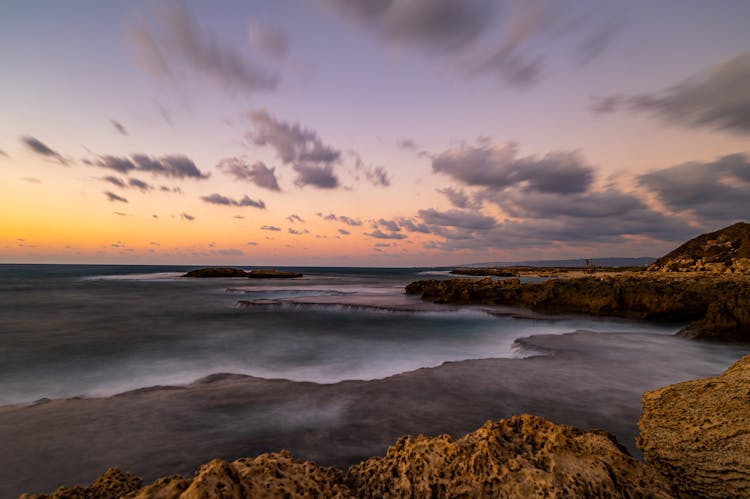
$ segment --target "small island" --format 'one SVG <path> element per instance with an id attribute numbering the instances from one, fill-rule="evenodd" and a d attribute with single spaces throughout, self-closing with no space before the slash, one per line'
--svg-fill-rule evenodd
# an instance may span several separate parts
<path id="1" fill-rule="evenodd" d="M 190 271 L 183 275 L 183 277 L 196 278 L 233 278 L 238 277 L 243 278 L 266 279 L 280 279 L 297 278 L 304 277 L 302 273 L 283 271 L 278 271 L 274 269 L 263 269 L 247 271 L 241 269 L 228 267 L 209 267 Z"/>

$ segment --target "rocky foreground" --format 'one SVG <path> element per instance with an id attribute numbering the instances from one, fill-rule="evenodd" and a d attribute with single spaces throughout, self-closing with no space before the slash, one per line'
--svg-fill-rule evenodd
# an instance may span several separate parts
<path id="1" fill-rule="evenodd" d="M 432 497 L 745 497 L 750 495 L 750 409 L 747 394 L 750 387 L 750 356 L 746 356 L 719 377 L 677 384 L 644 394 L 639 443 L 647 460 L 645 464 L 625 453 L 611 434 L 554 424 L 541 417 L 525 415 L 488 423 L 457 440 L 445 435 L 431 438 L 422 436 L 400 438 L 383 457 L 367 459 L 344 470 L 296 460 L 287 452 L 270 453 L 229 462 L 216 459 L 204 465 L 190 478 L 170 476 L 146 485 L 137 477 L 112 468 L 86 487 L 61 488 L 51 494 L 23 495 L 23 499 L 104 498 L 114 497 L 175 499 L 180 498 L 310 497 L 365 498 Z"/>
<path id="2" fill-rule="evenodd" d="M 555 279 L 540 283 L 522 283 L 517 279 L 498 280 L 484 279 L 423 280 L 408 284 L 406 294 L 418 294 L 424 299 L 440 303 L 452 303 L 518 306 L 540 311 L 556 313 L 574 313 L 690 323 L 679 333 L 684 336 L 728 340 L 750 340 L 750 277 L 717 274 L 683 275 L 646 273 L 614 276 L 596 276 L 571 279 Z"/>

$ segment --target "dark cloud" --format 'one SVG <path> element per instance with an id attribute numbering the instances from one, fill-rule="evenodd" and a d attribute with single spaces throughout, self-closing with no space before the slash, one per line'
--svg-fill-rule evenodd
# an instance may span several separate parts
<path id="1" fill-rule="evenodd" d="M 302 187 L 309 185 L 315 187 L 325 189 L 331 189 L 339 187 L 338 177 L 334 174 L 332 165 L 321 166 L 307 165 L 294 165 L 294 169 L 298 174 L 295 185 Z"/>
<path id="2" fill-rule="evenodd" d="M 296 235 L 309 234 L 309 230 L 305 229 L 306 230 L 299 230 L 292 228 L 288 228 L 288 233 L 292 235 Z"/>
<path id="3" fill-rule="evenodd" d="M 183 219 L 189 221 L 194 221 L 195 219 L 195 217 L 189 214 L 183 212 L 180 216 Z"/>
<path id="4" fill-rule="evenodd" d="M 375 238 L 380 239 L 392 239 L 396 240 L 405 239 L 408 237 L 404 234 L 399 232 L 391 232 L 387 233 L 380 230 L 381 229 L 377 229 L 370 232 L 365 232 L 364 235 Z"/>
<path id="5" fill-rule="evenodd" d="M 31 136 L 24 136 L 19 140 L 28 148 L 33 152 L 39 155 L 55 160 L 65 166 L 69 166 L 69 162 L 58 152 L 54 150 L 36 138 Z"/>
<path id="6" fill-rule="evenodd" d="M 496 224 L 496 220 L 492 217 L 471 211 L 451 210 L 441 212 L 434 209 L 427 209 L 425 210 L 419 210 L 418 214 L 426 224 L 447 227 L 456 227 L 465 229 L 480 230 L 484 230 L 492 228 Z"/>
<path id="7" fill-rule="evenodd" d="M 222 90 L 231 94 L 242 93 L 246 94 L 275 89 L 280 81 L 277 74 L 251 61 L 232 46 L 221 43 L 217 36 L 201 27 L 191 12 L 181 3 L 177 2 L 163 8 L 159 16 L 155 16 L 156 26 L 150 25 L 144 17 L 129 27 L 130 40 L 136 52 L 137 60 L 146 71 L 158 78 L 169 79 L 176 83 L 179 79 L 175 76 L 186 68 L 195 74 L 204 76 Z"/>
<path id="8" fill-rule="evenodd" d="M 706 71 L 660 92 L 631 95 L 618 95 L 595 99 L 594 110 L 601 113 L 614 112 L 624 108 L 633 111 L 654 114 L 673 124 L 681 126 L 700 127 L 727 130 L 743 134 L 750 134 L 750 63 L 750 52 L 747 52 L 722 62 Z"/>
<path id="9" fill-rule="evenodd" d="M 127 188 L 127 183 L 122 179 L 118 177 L 112 176 L 106 176 L 100 179 L 103 181 L 109 183 L 116 186 L 120 188 Z"/>
<path id="10" fill-rule="evenodd" d="M 182 188 L 178 187 L 171 187 L 163 185 L 159 187 L 159 190 L 163 192 L 170 192 L 174 193 L 183 194 Z"/>
<path id="11" fill-rule="evenodd" d="M 290 222 L 293 223 L 297 222 L 301 223 L 305 223 L 305 220 L 303 219 L 299 216 L 295 214 L 292 214 L 285 218 Z"/>
<path id="12" fill-rule="evenodd" d="M 281 191 L 275 173 L 275 168 L 269 168 L 262 162 L 258 161 L 251 165 L 246 158 L 241 158 L 233 157 L 223 159 L 217 164 L 217 168 L 222 172 L 240 181 L 245 181 L 253 183 L 260 187 L 274 191 Z"/>
<path id="13" fill-rule="evenodd" d="M 207 179 L 209 175 L 200 171 L 193 161 L 184 156 L 178 155 L 169 155 L 158 158 L 152 157 L 145 154 L 132 154 L 130 158 L 107 155 L 103 155 L 98 157 L 94 160 L 87 161 L 88 164 L 114 170 L 120 173 L 128 173 L 132 171 L 147 172 L 159 176 L 182 179 L 186 178 L 203 179 Z"/>
<path id="14" fill-rule="evenodd" d="M 341 229 L 342 228 L 338 229 L 338 231 L 341 235 L 345 235 L 346 236 L 351 234 L 351 232 L 345 229 Z"/>
<path id="15" fill-rule="evenodd" d="M 248 39 L 251 47 L 256 48 L 268 56 L 278 60 L 286 58 L 289 48 L 289 42 L 287 34 L 280 26 L 272 24 L 263 24 L 255 22 L 250 24 L 248 32 Z"/>
<path id="16" fill-rule="evenodd" d="M 151 185 L 146 182 L 136 178 L 128 178 L 128 184 L 129 186 L 140 190 L 145 192 L 154 189 Z"/>
<path id="17" fill-rule="evenodd" d="M 344 223 L 351 226 L 362 226 L 362 221 L 358 219 L 353 218 L 343 215 L 336 215 L 330 212 L 328 215 L 324 215 L 318 211 L 317 216 L 325 220 L 335 221 L 339 222 Z"/>
<path id="18" fill-rule="evenodd" d="M 618 30 L 612 28 L 618 24 L 611 19 L 611 7 L 598 9 L 595 14 L 584 6 L 573 2 L 490 0 L 389 0 L 376 2 L 369 0 L 320 0 L 370 30 L 387 42 L 400 46 L 417 48 L 447 61 L 468 75 L 481 74 L 494 74 L 510 84 L 524 86 L 536 81 L 542 72 L 547 52 L 543 45 L 560 45 L 560 38 L 569 41 L 576 47 L 574 51 L 579 63 L 586 63 L 605 50 Z"/>
<path id="19" fill-rule="evenodd" d="M 110 122 L 117 132 L 121 134 L 122 135 L 127 136 L 128 132 L 126 128 L 119 122 L 113 119 L 110 119 Z"/>
<path id="20" fill-rule="evenodd" d="M 260 227 L 261 230 L 268 231 L 273 231 L 277 232 L 281 231 L 281 228 L 276 226 L 266 225 L 264 225 Z"/>
<path id="21" fill-rule="evenodd" d="M 461 189 L 456 189 L 451 187 L 447 187 L 442 189 L 438 189 L 437 192 L 445 195 L 454 207 L 464 209 L 478 209 L 481 205 L 481 200 L 471 197 Z"/>
<path id="22" fill-rule="evenodd" d="M 486 139 L 479 139 L 476 145 L 463 144 L 443 152 L 434 157 L 432 163 L 433 171 L 446 174 L 467 185 L 485 187 L 500 190 L 514 186 L 521 186 L 528 191 L 556 193 L 573 193 L 587 191 L 593 179 L 593 168 L 584 164 L 579 155 L 573 152 L 554 152 L 540 158 L 533 156 L 518 158 L 518 145 L 514 143 L 502 144 L 495 144 Z"/>
<path id="23" fill-rule="evenodd" d="M 409 218 L 400 218 L 398 221 L 400 227 L 404 229 L 409 232 L 421 233 L 425 234 L 429 234 L 433 231 L 424 223 L 418 222 L 413 219 Z"/>
<path id="24" fill-rule="evenodd" d="M 266 209 L 265 203 L 261 200 L 254 200 L 245 195 L 240 201 L 215 193 L 210 195 L 201 197 L 201 200 L 207 203 L 221 205 L 237 207 L 252 207 L 260 209 Z"/>
<path id="25" fill-rule="evenodd" d="M 486 193 L 486 199 L 499 205 L 506 213 L 515 218 L 543 218 L 548 219 L 552 217 L 567 216 L 584 219 L 597 218 L 615 218 L 624 214 L 642 211 L 650 211 L 646 206 L 643 201 L 633 195 L 624 193 L 614 188 L 610 188 L 603 191 L 570 194 L 509 191 L 501 193 Z"/>
<path id="26" fill-rule="evenodd" d="M 117 202 L 128 203 L 127 199 L 109 191 L 104 191 L 105 196 L 107 197 L 110 202 Z"/>
<path id="27" fill-rule="evenodd" d="M 398 232 L 402 229 L 396 221 L 387 220 L 380 218 L 376 223 L 376 227 L 379 226 L 389 231 Z"/>
<path id="28" fill-rule="evenodd" d="M 265 110 L 259 110 L 249 113 L 249 119 L 255 129 L 246 135 L 254 145 L 271 147 L 283 163 L 291 165 L 298 175 L 295 184 L 299 186 L 311 185 L 320 188 L 333 188 L 338 187 L 339 181 L 333 170 L 333 165 L 339 161 L 341 156 L 341 151 L 324 144 L 317 132 L 299 125 L 284 122 L 273 117 Z"/>
<path id="29" fill-rule="evenodd" d="M 744 154 L 732 154 L 720 158 L 712 162 L 692 162 L 661 169 L 638 177 L 639 184 L 658 195 L 659 200 L 670 210 L 676 212 L 689 212 L 705 224 L 714 226 L 718 223 L 728 223 L 748 218 L 750 203 L 750 158 Z"/>

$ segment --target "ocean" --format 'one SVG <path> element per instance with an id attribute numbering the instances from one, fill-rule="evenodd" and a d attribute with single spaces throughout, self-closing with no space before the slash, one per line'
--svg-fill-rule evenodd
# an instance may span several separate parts
<path id="1" fill-rule="evenodd" d="M 304 278 L 287 280 L 193 279 L 180 277 L 192 267 L 49 265 L 2 265 L 0 275 L 0 405 L 32 402 L 39 399 L 107 395 L 154 385 L 185 384 L 214 373 L 230 373 L 322 383 L 383 378 L 403 372 L 467 359 L 517 357 L 532 354 L 513 345 L 517 338 L 541 334 L 559 334 L 583 329 L 594 331 L 674 334 L 675 327 L 612 319 L 562 318 L 555 320 L 518 319 L 508 315 L 493 315 L 491 307 L 458 307 L 426 303 L 404 293 L 404 285 L 418 279 L 451 277 L 447 272 L 422 269 L 340 268 L 284 268 L 304 273 Z"/>
<path id="2" fill-rule="evenodd" d="M 612 318 L 537 314 L 509 307 L 436 305 L 404 294 L 404 286 L 413 280 L 451 277 L 446 271 L 431 269 L 335 268 L 280 268 L 304 273 L 304 277 L 291 280 L 183 279 L 187 266 L 0 265 L 0 442 L 0 497 L 51 490 L 62 484 L 87 483 L 110 466 L 119 466 L 148 480 L 173 473 L 190 474 L 202 463 L 216 457 L 231 459 L 289 448 L 296 458 L 345 467 L 369 456 L 380 455 L 401 435 L 413 433 L 462 435 L 487 421 L 527 412 L 547 417 L 554 422 L 610 431 L 633 455 L 640 455 L 635 442 L 642 393 L 674 382 L 719 374 L 750 350 L 747 345 L 693 341 L 673 336 L 683 326 Z"/>

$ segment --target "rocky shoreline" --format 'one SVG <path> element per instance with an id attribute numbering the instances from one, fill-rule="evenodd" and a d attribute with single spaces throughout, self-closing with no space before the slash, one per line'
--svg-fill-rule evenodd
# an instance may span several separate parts
<path id="1" fill-rule="evenodd" d="M 228 267 L 209 267 L 190 271 L 183 275 L 183 277 L 194 278 L 233 278 L 237 277 L 244 278 L 267 279 L 279 279 L 297 278 L 304 277 L 302 273 L 283 271 L 278 271 L 274 269 L 262 269 L 247 271 L 241 269 Z"/>
<path id="2" fill-rule="evenodd" d="M 476 279 L 424 280 L 408 284 L 405 293 L 420 295 L 423 299 L 439 303 L 496 305 L 518 306 L 549 313 L 573 313 L 689 323 L 679 334 L 687 337 L 723 340 L 750 340 L 750 276 L 703 273 L 699 274 L 674 274 L 645 272 L 631 274 L 595 276 L 569 279 L 552 279 L 539 283 L 521 283 L 519 279 L 494 280 L 490 278 Z"/>
<path id="3" fill-rule="evenodd" d="M 22 499 L 106 498 L 111 497 L 176 499 L 198 497 L 325 497 L 348 498 L 412 497 L 695 497 L 740 497 L 750 495 L 750 459 L 748 455 L 750 427 L 745 393 L 750 385 L 750 356 L 746 356 L 718 377 L 681 383 L 644 394 L 638 442 L 645 452 L 646 464 L 628 455 L 613 436 L 601 431 L 586 431 L 526 414 L 488 423 L 455 441 L 450 435 L 402 437 L 381 457 L 371 458 L 343 470 L 294 459 L 289 452 L 275 452 L 228 462 L 217 458 L 201 466 L 190 479 L 176 475 L 159 478 L 148 485 L 133 475 L 111 468 L 87 487 L 61 488 L 51 494 L 21 495 Z"/>

